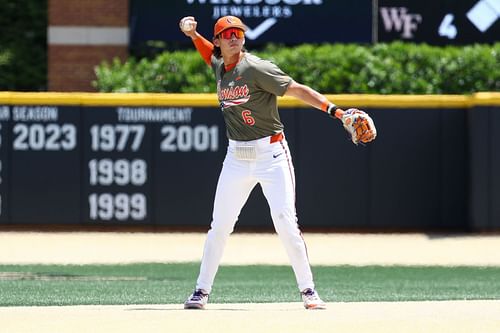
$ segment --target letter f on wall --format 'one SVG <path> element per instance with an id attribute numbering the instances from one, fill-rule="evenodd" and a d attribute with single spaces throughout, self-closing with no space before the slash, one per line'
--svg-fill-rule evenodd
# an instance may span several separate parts
<path id="1" fill-rule="evenodd" d="M 380 13 L 384 25 L 385 31 L 389 32 L 393 31 L 402 32 L 401 36 L 406 39 L 410 39 L 414 37 L 413 32 L 417 30 L 417 25 L 422 22 L 422 16 L 419 14 L 409 14 L 407 8 L 403 7 L 380 7 Z"/>

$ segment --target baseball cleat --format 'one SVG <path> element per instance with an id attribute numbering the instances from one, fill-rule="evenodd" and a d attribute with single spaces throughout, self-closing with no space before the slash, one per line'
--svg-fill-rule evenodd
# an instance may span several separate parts
<path id="1" fill-rule="evenodd" d="M 202 289 L 196 289 L 188 298 L 184 304 L 184 309 L 204 309 L 206 304 L 208 303 L 209 294 L 207 293 Z"/>
<path id="2" fill-rule="evenodd" d="M 304 303 L 304 307 L 307 309 L 326 309 L 326 303 L 320 299 L 320 298 L 317 292 L 313 289 L 307 288 L 309 289 L 306 289 L 301 292 L 301 296 Z"/>

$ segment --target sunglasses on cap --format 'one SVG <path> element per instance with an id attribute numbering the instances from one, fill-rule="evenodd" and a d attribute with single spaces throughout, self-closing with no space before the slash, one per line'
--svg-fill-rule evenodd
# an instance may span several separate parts
<path id="1" fill-rule="evenodd" d="M 223 31 L 219 34 L 220 37 L 224 39 L 231 39 L 233 34 L 234 34 L 237 39 L 240 39 L 244 37 L 244 31 L 240 29 L 236 28 L 230 28 Z"/>

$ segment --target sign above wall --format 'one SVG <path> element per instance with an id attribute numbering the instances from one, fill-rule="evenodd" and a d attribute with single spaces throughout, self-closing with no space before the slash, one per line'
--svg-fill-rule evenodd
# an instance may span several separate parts
<path id="1" fill-rule="evenodd" d="M 378 36 L 377 40 L 383 42 L 397 40 L 413 42 L 423 42 L 437 45 L 454 44 L 489 43 L 500 41 L 500 0 L 436 0 L 431 3 L 419 0 L 379 0 L 378 15 Z"/>
<path id="2" fill-rule="evenodd" d="M 183 16 L 194 16 L 198 22 L 198 31 L 208 39 L 212 38 L 214 24 L 219 17 L 231 15 L 240 17 L 249 28 L 245 37 L 255 45 L 269 42 L 291 44 L 331 42 L 372 42 L 372 0 L 337 0 L 333 1 L 321 0 L 179 0 L 173 1 L 151 0 L 146 1 L 132 0 L 130 10 L 131 45 L 138 45 L 154 40 L 177 43 L 191 44 L 189 40 L 179 31 L 178 22 Z"/>

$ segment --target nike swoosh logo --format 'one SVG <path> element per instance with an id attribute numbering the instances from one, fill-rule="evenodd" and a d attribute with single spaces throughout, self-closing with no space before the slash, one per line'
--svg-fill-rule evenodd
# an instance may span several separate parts
<path id="1" fill-rule="evenodd" d="M 255 40 L 256 39 L 274 25 L 278 20 L 275 18 L 269 18 L 253 29 L 248 29 L 245 34 L 246 37 L 251 40 Z"/>
<path id="2" fill-rule="evenodd" d="M 279 156 L 283 154 L 284 153 L 279 153 L 277 154 L 273 154 L 273 158 L 277 158 Z"/>

